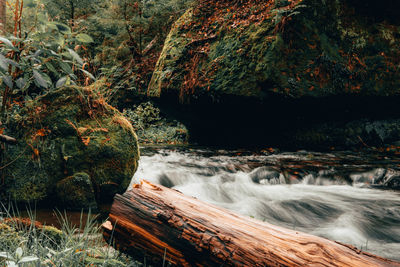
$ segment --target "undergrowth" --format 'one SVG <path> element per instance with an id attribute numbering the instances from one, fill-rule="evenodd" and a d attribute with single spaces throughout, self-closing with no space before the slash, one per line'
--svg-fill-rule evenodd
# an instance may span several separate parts
<path id="1" fill-rule="evenodd" d="M 15 266 L 29 267 L 50 266 L 72 266 L 76 267 L 83 266 L 101 266 L 105 267 L 120 266 L 133 267 L 143 265 L 122 254 L 115 250 L 103 240 L 101 226 L 96 219 L 96 216 L 89 214 L 85 221 L 82 214 L 79 225 L 72 224 L 68 219 L 67 214 L 58 213 L 61 229 L 50 226 L 43 225 L 35 221 L 35 214 L 29 211 L 29 218 L 20 220 L 18 212 L 8 209 L 3 208 L 0 214 L 0 266 L 6 266 L 10 267 Z"/>
<path id="2" fill-rule="evenodd" d="M 189 136 L 187 128 L 182 124 L 176 121 L 167 120 L 161 113 L 160 109 L 150 102 L 144 102 L 132 109 L 125 109 L 123 113 L 132 124 L 136 133 L 137 133 L 139 142 L 143 144 L 169 144 L 173 145 L 178 144 L 187 144 Z"/>

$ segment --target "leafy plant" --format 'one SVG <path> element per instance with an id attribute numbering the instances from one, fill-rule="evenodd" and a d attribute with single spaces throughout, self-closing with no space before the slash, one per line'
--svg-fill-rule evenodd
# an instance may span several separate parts
<path id="1" fill-rule="evenodd" d="M 188 140 L 188 130 L 184 125 L 176 121 L 167 120 L 161 116 L 159 108 L 155 106 L 150 102 L 143 102 L 133 110 L 129 109 L 124 109 L 124 114 L 131 122 L 137 133 L 140 143 L 157 144 L 185 144 Z"/>
<path id="2" fill-rule="evenodd" d="M 61 21 L 68 21 L 72 26 L 76 26 L 75 25 L 76 20 L 83 16 L 90 14 L 96 11 L 97 6 L 103 1 L 97 0 L 67 0 L 69 1 L 61 0 L 42 0 L 46 10 L 50 15 L 52 17 L 57 19 Z"/>
<path id="3" fill-rule="evenodd" d="M 293 8 L 289 9 L 284 8 L 280 10 L 280 7 L 285 7 L 288 5 L 287 1 L 277 1 L 276 4 L 277 9 L 274 10 L 275 12 L 274 20 L 275 24 L 275 32 L 282 32 L 287 22 L 293 17 L 300 14 L 302 9 L 308 7 L 305 5 L 297 5 Z"/>
<path id="4" fill-rule="evenodd" d="M 2 83 L 0 89 L 2 93 L 2 103 L 1 107 L 3 120 L 4 118 L 4 111 L 9 108 L 11 104 L 11 100 L 23 102 L 31 99 L 50 90 L 69 84 L 86 84 L 95 79 L 93 75 L 85 69 L 85 62 L 76 51 L 70 48 L 68 44 L 76 44 L 80 42 L 92 42 L 91 37 L 84 34 L 72 34 L 71 30 L 67 25 L 56 22 L 49 22 L 46 24 L 41 24 L 36 32 L 21 38 L 22 34 L 18 33 L 8 38 L 0 37 L 0 76 Z"/>
<path id="5" fill-rule="evenodd" d="M 5 262 L 8 267 L 17 267 L 21 265 L 19 264 L 27 264 L 35 262 L 39 260 L 39 258 L 35 256 L 23 256 L 24 252 L 22 248 L 20 247 L 18 247 L 13 255 L 7 252 L 0 252 L 0 258 L 4 258 L 6 260 Z"/>
<path id="6" fill-rule="evenodd" d="M 153 124 L 161 120 L 160 114 L 160 110 L 156 107 L 150 102 L 146 102 L 141 104 L 133 111 L 129 109 L 125 110 L 124 111 L 124 115 L 128 117 L 131 121 L 134 127 L 138 129 L 143 130 Z"/>

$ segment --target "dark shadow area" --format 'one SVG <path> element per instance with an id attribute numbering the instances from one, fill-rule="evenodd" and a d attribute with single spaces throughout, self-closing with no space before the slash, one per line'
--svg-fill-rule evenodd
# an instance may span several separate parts
<path id="1" fill-rule="evenodd" d="M 205 98 L 192 101 L 190 105 L 178 104 L 174 95 L 163 95 L 163 100 L 159 103 L 163 111 L 183 122 L 189 129 L 191 142 L 201 145 L 231 147 L 259 147 L 274 146 L 287 149 L 298 149 L 302 148 L 313 149 L 327 149 L 324 144 L 315 146 L 306 142 L 302 143 L 294 138 L 294 133 L 322 124 L 335 127 L 354 121 L 361 120 L 375 121 L 400 118 L 400 110 L 397 105 L 400 101 L 400 97 L 364 97 L 357 95 L 351 96 L 347 95 L 318 98 L 311 97 L 295 99 L 286 98 L 276 95 L 269 95 L 262 101 L 252 98 L 225 96 L 218 102 L 214 102 L 210 99 Z"/>
<path id="2" fill-rule="evenodd" d="M 361 15 L 361 16 L 370 18 L 377 22 L 381 22 L 386 21 L 392 24 L 400 24 L 400 18 L 399 14 L 400 8 L 400 1 L 396 0 L 384 0 L 378 1 L 366 0 L 368 1 L 362 0 L 348 0 L 349 5 L 355 9 L 356 13 Z"/>

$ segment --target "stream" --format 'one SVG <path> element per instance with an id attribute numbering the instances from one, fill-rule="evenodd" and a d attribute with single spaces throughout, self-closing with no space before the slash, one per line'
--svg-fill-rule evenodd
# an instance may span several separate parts
<path id="1" fill-rule="evenodd" d="M 132 184 L 142 179 L 176 189 L 187 195 L 269 223 L 327 238 L 333 240 L 353 245 L 361 249 L 386 258 L 400 261 L 400 158 L 374 153 L 338 152 L 322 153 L 302 151 L 294 152 L 277 152 L 272 149 L 257 151 L 235 150 L 224 150 L 186 147 L 177 148 L 148 147 L 143 149 L 139 168 L 133 179 Z"/>

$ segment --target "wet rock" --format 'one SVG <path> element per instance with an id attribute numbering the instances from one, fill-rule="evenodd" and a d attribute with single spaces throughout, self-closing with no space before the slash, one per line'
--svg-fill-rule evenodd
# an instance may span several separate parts
<path id="1" fill-rule="evenodd" d="M 262 184 L 267 184 L 271 183 L 275 184 L 279 184 L 281 179 L 280 178 L 280 173 L 267 167 L 260 167 L 251 172 L 250 175 L 251 180 L 255 183 Z"/>
<path id="2" fill-rule="evenodd" d="M 386 169 L 380 168 L 367 172 L 355 174 L 351 174 L 350 177 L 354 185 L 355 184 L 378 184 L 382 182 L 382 180 L 386 173 Z"/>
<path id="3" fill-rule="evenodd" d="M 312 126 L 306 129 L 305 128 L 299 129 L 292 133 L 293 142 L 304 145 L 320 147 L 333 147 L 337 148 L 360 147 L 366 147 L 375 146 L 379 147 L 384 145 L 396 142 L 400 139 L 400 119 L 382 120 L 371 120 L 364 119 L 347 122 L 323 123 Z"/>
<path id="4" fill-rule="evenodd" d="M 398 170 L 388 169 L 383 177 L 376 182 L 375 184 L 381 185 L 388 188 L 393 189 L 400 189 L 400 171 Z"/>
<path id="5" fill-rule="evenodd" d="M 174 184 L 171 180 L 166 174 L 162 174 L 159 178 L 159 183 L 164 186 L 168 188 L 172 188 L 174 185 Z"/>

